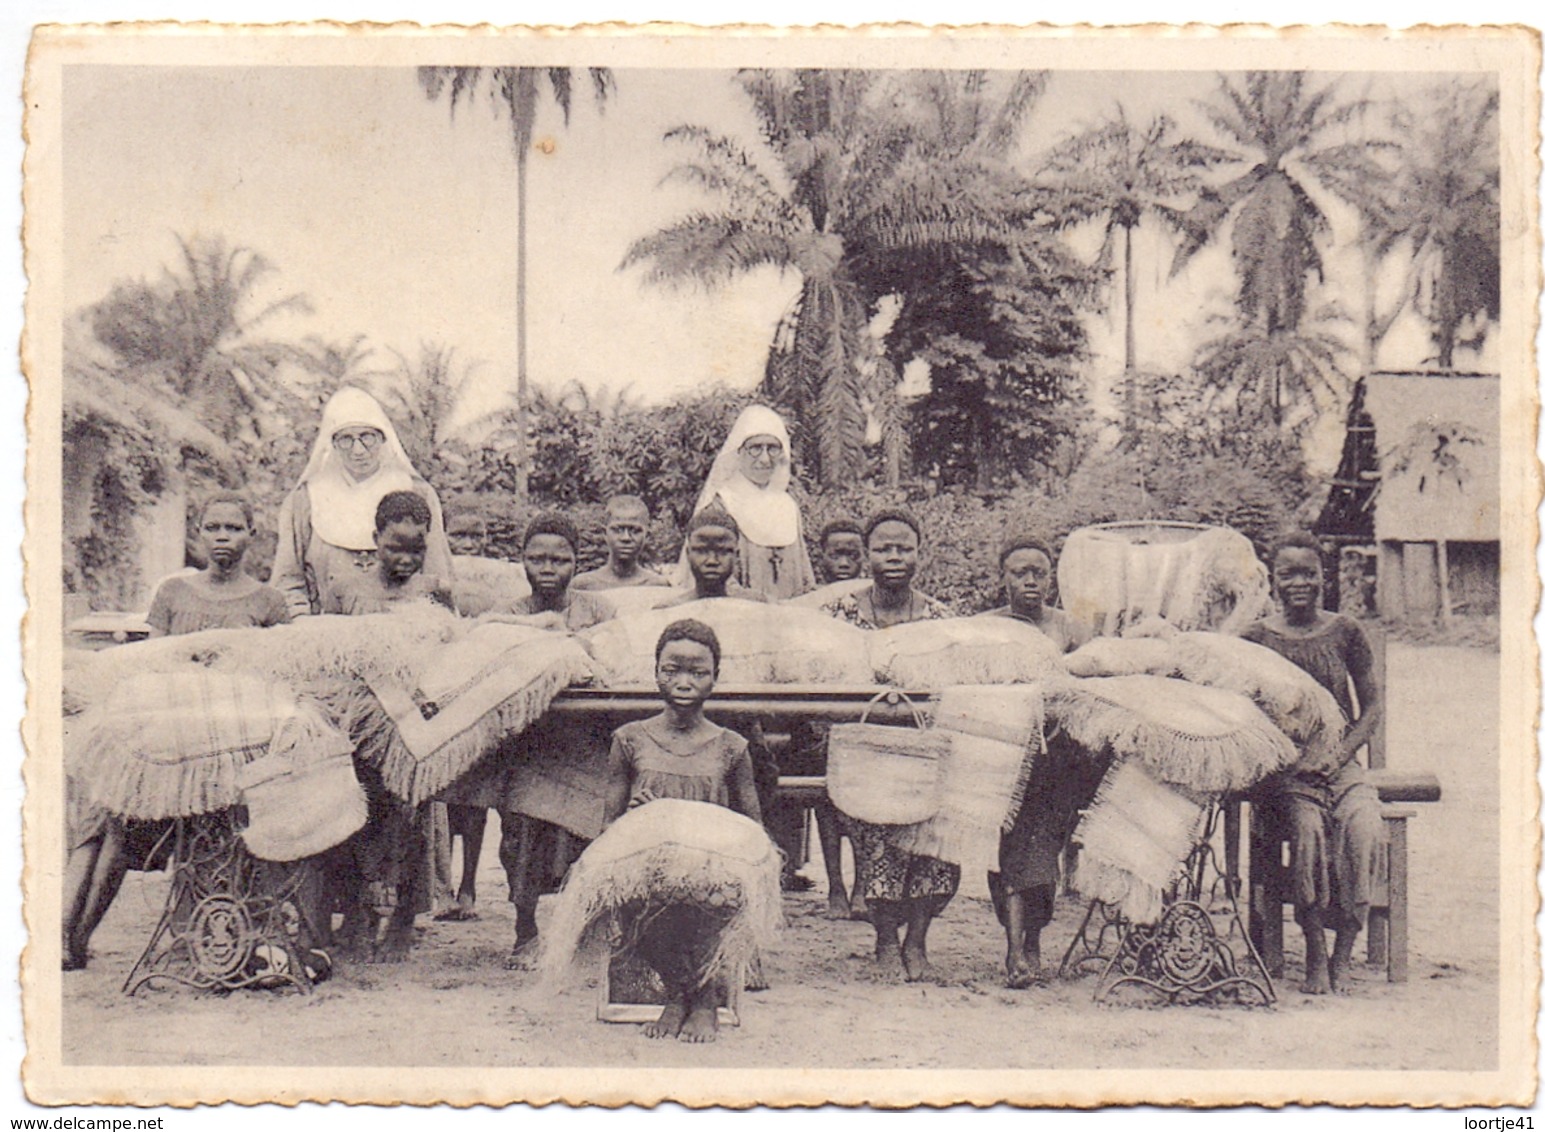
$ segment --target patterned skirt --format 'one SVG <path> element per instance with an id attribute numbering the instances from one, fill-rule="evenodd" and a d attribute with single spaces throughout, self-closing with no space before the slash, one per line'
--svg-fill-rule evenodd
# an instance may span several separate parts
<path id="1" fill-rule="evenodd" d="M 865 900 L 900 901 L 932 897 L 950 900 L 958 889 L 961 875 L 960 866 L 934 858 L 911 853 L 892 844 L 887 837 L 883 827 L 850 818 L 847 822 Z"/>

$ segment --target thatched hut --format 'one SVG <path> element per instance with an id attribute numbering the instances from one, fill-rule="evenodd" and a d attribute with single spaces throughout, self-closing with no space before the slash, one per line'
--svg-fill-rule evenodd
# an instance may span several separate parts
<path id="1" fill-rule="evenodd" d="M 1390 619 L 1497 613 L 1500 577 L 1500 379 L 1494 374 L 1385 373 L 1370 374 L 1355 390 L 1341 462 L 1315 531 L 1342 550 L 1343 565 L 1361 549 L 1376 558 L 1378 613 Z M 1345 565 L 1341 573 L 1341 606 L 1355 605 Z"/>

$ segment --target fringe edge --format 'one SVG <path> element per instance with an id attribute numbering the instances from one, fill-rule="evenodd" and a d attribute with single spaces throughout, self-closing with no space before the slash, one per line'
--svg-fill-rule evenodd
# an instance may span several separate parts
<path id="1" fill-rule="evenodd" d="M 1116 758 L 1137 758 L 1163 782 L 1211 794 L 1239 791 L 1298 761 L 1298 751 L 1276 727 L 1247 726 L 1227 736 L 1211 737 L 1187 735 L 1148 721 L 1131 708 L 1108 700 L 1087 690 L 1073 688 L 1047 693 L 1047 713 L 1079 745 L 1090 750 L 1109 748 Z"/>
<path id="2" fill-rule="evenodd" d="M 578 675 L 567 666 L 556 671 L 549 669 L 537 682 L 514 693 L 471 727 L 423 757 L 414 754 L 402 741 L 394 722 L 371 690 L 359 686 L 349 707 L 348 730 L 355 744 L 357 758 L 380 771 L 384 785 L 391 793 L 411 805 L 420 805 L 455 783 L 507 738 L 522 732 L 542 717 L 555 698 Z"/>
<path id="3" fill-rule="evenodd" d="M 609 862 L 609 875 L 592 885 L 591 871 L 583 868 L 583 859 L 572 869 L 560 891 L 551 922 L 544 936 L 539 963 L 539 986 L 549 993 L 584 975 L 586 962 L 611 953 L 607 929 L 610 913 L 632 900 L 648 897 L 663 865 L 670 863 L 667 856 L 652 849 L 628 859 L 635 864 L 624 872 L 617 869 L 618 862 Z M 741 906 L 722 930 L 705 968 L 704 982 L 724 972 L 742 972 L 756 954 L 774 942 L 784 924 L 779 861 L 782 855 L 774 853 L 766 867 L 759 867 L 750 879 L 738 877 L 742 892 Z"/>

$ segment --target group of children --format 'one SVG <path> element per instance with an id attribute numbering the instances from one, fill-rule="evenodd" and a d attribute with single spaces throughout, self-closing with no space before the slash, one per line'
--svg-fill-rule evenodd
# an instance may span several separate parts
<path id="1" fill-rule="evenodd" d="M 1307 993 L 1345 989 L 1352 942 L 1365 919 L 1377 812 L 1354 758 L 1381 709 L 1382 694 L 1358 623 L 1324 611 L 1318 548 L 1303 537 L 1283 543 L 1271 563 L 1284 611 L 1245 635 L 1295 661 L 1332 690 L 1353 722 L 1331 765 L 1303 769 L 1266 788 L 1284 817 L 1294 850 L 1298 916 L 1308 940 Z M 656 679 L 663 707 L 657 716 L 623 726 L 611 737 L 606 821 L 658 797 L 720 804 L 770 826 L 785 850 L 804 815 L 776 799 L 777 769 L 754 742 L 709 722 L 703 713 L 718 674 L 720 648 L 712 628 L 683 619 L 666 627 L 656 649 Z M 687 524 L 682 560 L 691 585 L 681 588 L 644 563 L 649 512 L 637 497 L 618 496 L 606 504 L 607 563 L 580 575 L 578 531 L 562 513 L 539 514 L 526 528 L 520 550 L 531 593 L 486 616 L 572 633 L 615 615 L 604 591 L 626 587 L 659 587 L 658 609 L 723 597 L 772 600 L 736 580 L 741 531 L 728 511 L 710 504 Z M 872 922 L 877 963 L 912 981 L 930 977 L 926 933 L 959 887 L 959 866 L 898 850 L 877 827 L 849 818 L 824 801 L 815 810 L 828 882 L 828 913 Z M 1007 985 L 1020 989 L 1043 981 L 1039 935 L 1051 918 L 1061 855 L 1079 806 L 1086 804 L 1096 782 L 1076 772 L 1076 760 L 1049 749 L 1033 777 L 1019 821 L 1002 839 L 1000 870 L 990 885 L 1007 938 Z M 834 594 L 822 610 L 866 630 L 954 615 L 946 606 L 913 587 L 923 540 L 919 523 L 903 510 L 885 510 L 861 524 L 846 519 L 827 524 L 816 541 L 815 565 Z M 250 506 L 222 495 L 205 504 L 198 524 L 207 565 L 199 574 L 166 582 L 156 597 L 150 620 L 158 634 L 281 623 L 289 617 L 279 593 L 241 572 L 242 557 L 253 533 Z M 501 856 L 517 916 L 512 961 L 519 965 L 537 938 L 537 901 L 556 887 L 584 844 L 570 832 L 520 812 L 518 797 L 452 803 L 447 829 L 464 843 L 462 884 L 440 919 L 474 916 L 475 878 L 488 807 L 501 811 Z M 348 578 L 323 612 L 348 615 L 381 612 L 402 601 L 426 599 L 457 607 L 452 580 L 423 573 L 430 509 L 415 491 L 393 491 L 376 506 L 374 566 Z M 133 858 L 137 824 L 102 817 L 72 834 L 64 930 L 66 969 L 85 966 L 87 941 Z M 346 852 L 353 904 L 373 916 L 370 955 L 399 959 L 410 942 L 413 915 L 427 909 L 427 866 L 417 870 L 398 844 L 394 852 Z M 671 990 L 673 1000 L 650 1034 L 711 1041 L 716 1013 L 692 960 L 714 924 L 687 914 L 641 954 Z M 1068 653 L 1087 641 L 1088 630 L 1049 604 L 1055 563 L 1051 548 L 1037 537 L 1017 536 L 1004 543 L 999 562 L 1006 603 L 990 613 L 1032 624 Z M 374 825 L 396 826 L 389 838 L 403 839 L 415 816 L 367 783 Z M 797 728 L 787 758 L 819 763 L 825 736 L 811 726 Z M 843 881 L 841 844 L 850 839 L 857 873 L 850 893 Z M 450 534 L 457 551 L 475 550 L 472 530 L 452 524 Z M 329 902 L 320 912 L 324 936 L 338 904 Z M 1322 942 L 1327 926 L 1338 933 L 1332 958 Z M 671 955 L 660 954 L 661 937 L 678 940 Z"/>

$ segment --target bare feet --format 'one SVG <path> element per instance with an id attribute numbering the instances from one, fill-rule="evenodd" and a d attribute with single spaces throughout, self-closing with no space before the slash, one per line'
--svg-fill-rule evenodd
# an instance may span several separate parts
<path id="1" fill-rule="evenodd" d="M 923 945 L 919 942 L 915 944 L 910 937 L 901 950 L 901 960 L 907 982 L 931 981 L 933 974 L 933 970 Z"/>
<path id="2" fill-rule="evenodd" d="M 438 913 L 433 917 L 436 921 L 447 922 L 465 922 L 476 921 L 479 917 L 474 906 L 475 900 L 459 897 L 452 905 Z"/>
<path id="3" fill-rule="evenodd" d="M 373 946 L 369 962 L 379 964 L 396 964 L 406 961 L 412 949 L 413 931 L 411 924 L 404 927 L 396 924 L 389 927 L 383 938 L 377 940 Z"/>
<path id="4" fill-rule="evenodd" d="M 1341 996 L 1346 996 L 1352 993 L 1351 980 L 1347 964 L 1334 954 L 1329 962 L 1328 975 L 1328 980 L 1331 993 Z"/>
<path id="5" fill-rule="evenodd" d="M 1306 977 L 1300 988 L 1301 992 L 1307 995 L 1324 995 L 1330 993 L 1332 988 L 1328 965 L 1322 955 L 1317 963 L 1311 961 L 1306 970 Z"/>
<path id="6" fill-rule="evenodd" d="M 681 1031 L 686 1014 L 685 1007 L 679 1003 L 673 1003 L 664 1007 L 658 1020 L 643 1025 L 643 1033 L 645 1037 L 655 1039 L 676 1037 Z"/>
<path id="7" fill-rule="evenodd" d="M 863 897 L 855 893 L 851 899 L 850 904 L 851 911 L 850 918 L 856 921 L 868 922 L 871 918 L 869 908 Z"/>
<path id="8" fill-rule="evenodd" d="M 716 1041 L 718 1031 L 717 1008 L 711 1004 L 700 1003 L 695 1004 L 680 1028 L 678 1036 L 680 1041 L 691 1043 L 703 1043 Z"/>
<path id="9" fill-rule="evenodd" d="M 506 959 L 504 965 L 507 970 L 529 970 L 537 950 L 538 936 L 534 933 L 527 936 L 517 935 L 516 941 Z"/>
<path id="10" fill-rule="evenodd" d="M 875 957 L 877 965 L 882 973 L 888 976 L 900 977 L 904 974 L 904 970 L 901 948 L 899 941 L 893 940 L 879 940 L 876 946 Z"/>
<path id="11" fill-rule="evenodd" d="M 1047 985 L 1048 980 L 1037 955 L 1032 957 L 1023 952 L 1011 952 L 1006 958 L 1007 988 L 1014 990 L 1020 990 Z"/>
<path id="12" fill-rule="evenodd" d="M 758 951 L 752 958 L 747 967 L 744 986 L 747 991 L 758 992 L 769 989 L 770 984 L 764 972 L 761 955 Z"/>
<path id="13" fill-rule="evenodd" d="M 1329 982 L 1332 993 L 1339 995 L 1348 995 L 1351 991 L 1351 969 L 1354 963 L 1354 951 L 1357 934 L 1356 929 L 1344 929 L 1337 931 L 1333 950 L 1329 962 Z"/>
<path id="14" fill-rule="evenodd" d="M 1309 995 L 1324 995 L 1330 993 L 1331 988 L 1322 913 L 1317 909 L 1311 908 L 1299 915 L 1305 942 L 1305 960 L 1306 978 L 1300 988 L 1303 993 Z"/>
<path id="15" fill-rule="evenodd" d="M 826 916 L 827 920 L 849 920 L 852 915 L 852 908 L 846 895 L 839 891 L 832 891 L 828 897 Z"/>

